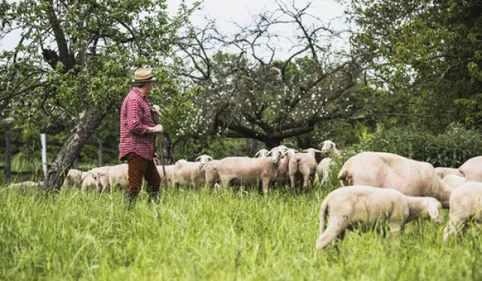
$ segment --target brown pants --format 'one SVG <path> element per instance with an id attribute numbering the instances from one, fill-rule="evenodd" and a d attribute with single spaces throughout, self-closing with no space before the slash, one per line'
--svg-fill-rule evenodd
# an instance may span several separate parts
<path id="1" fill-rule="evenodd" d="M 135 153 L 133 151 L 127 155 L 128 169 L 128 181 L 129 183 L 127 188 L 126 193 L 130 195 L 135 196 L 140 192 L 143 178 L 147 181 L 147 194 L 158 194 L 161 180 L 156 166 L 153 160 L 148 160 L 141 157 Z"/>

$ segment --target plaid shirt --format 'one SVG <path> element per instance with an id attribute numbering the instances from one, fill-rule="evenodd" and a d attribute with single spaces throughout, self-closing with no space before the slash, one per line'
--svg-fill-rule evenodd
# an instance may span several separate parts
<path id="1" fill-rule="evenodd" d="M 128 153 L 133 152 L 145 159 L 149 160 L 153 159 L 155 146 L 155 134 L 147 134 L 147 128 L 155 126 L 150 110 L 148 99 L 139 89 L 134 87 L 127 95 L 122 104 L 120 115 L 120 134 L 119 155 L 119 159 L 125 160 Z"/>

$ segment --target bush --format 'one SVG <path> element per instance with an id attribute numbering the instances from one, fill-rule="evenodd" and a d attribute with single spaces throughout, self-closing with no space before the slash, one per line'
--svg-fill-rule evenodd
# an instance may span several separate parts
<path id="1" fill-rule="evenodd" d="M 359 145 L 359 149 L 363 151 L 367 151 L 390 152 L 416 160 L 429 162 L 436 167 L 459 167 L 467 160 L 473 157 L 482 155 L 482 134 L 476 131 L 457 128 L 438 135 L 406 128 L 395 128 L 387 130 L 377 130 L 377 132 L 362 139 Z"/>

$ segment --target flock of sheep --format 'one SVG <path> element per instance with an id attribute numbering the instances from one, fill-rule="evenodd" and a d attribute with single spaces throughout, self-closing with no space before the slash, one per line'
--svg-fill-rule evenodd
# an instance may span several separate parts
<path id="1" fill-rule="evenodd" d="M 403 231 L 404 225 L 410 221 L 418 218 L 430 219 L 437 224 L 443 223 L 442 207 L 450 207 L 450 220 L 444 231 L 444 241 L 466 226 L 468 220 L 482 221 L 482 156 L 470 159 L 459 168 L 435 168 L 429 163 L 412 160 L 392 153 L 370 152 L 361 152 L 348 159 L 343 165 L 337 177 L 343 186 L 330 193 L 323 201 L 320 214 L 320 233 L 315 247 L 320 250 L 342 238 L 346 230 L 383 221 L 387 222 L 391 233 Z M 310 148 L 300 152 L 282 145 L 269 150 L 262 149 L 253 157 L 227 157 L 218 161 L 207 155 L 201 155 L 193 162 L 179 160 L 173 165 L 157 167 L 162 180 L 176 186 L 182 185 L 218 187 L 236 185 L 245 186 L 261 184 L 263 193 L 268 194 L 271 187 L 275 185 L 285 187 L 287 183 L 293 188 L 299 185 L 306 191 L 313 179 L 323 185 L 328 177 L 334 159 L 340 158 L 341 154 L 333 142 L 328 140 L 320 144 L 321 150 Z M 63 184 L 69 186 L 79 185 L 84 189 L 94 189 L 102 193 L 110 188 L 127 186 L 127 164 L 95 168 L 87 172 L 70 169 Z M 318 163 L 315 158 L 315 153 L 324 153 L 328 156 Z M 325 225 L 329 217 L 329 226 Z"/>

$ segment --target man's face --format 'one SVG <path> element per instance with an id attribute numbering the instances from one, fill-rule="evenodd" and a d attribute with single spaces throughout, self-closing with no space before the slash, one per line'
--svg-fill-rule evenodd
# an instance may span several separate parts
<path id="1" fill-rule="evenodd" d="M 152 90 L 153 84 L 152 82 L 148 82 L 145 84 L 146 92 L 147 93 L 148 93 Z"/>

